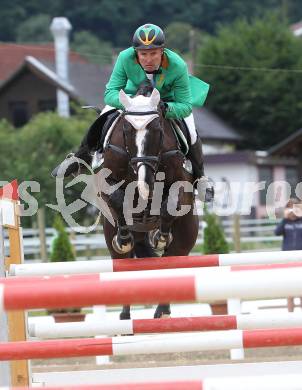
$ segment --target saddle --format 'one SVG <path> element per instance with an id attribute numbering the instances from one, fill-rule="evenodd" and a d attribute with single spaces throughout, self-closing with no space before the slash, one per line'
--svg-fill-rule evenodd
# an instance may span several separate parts
<path id="1" fill-rule="evenodd" d="M 87 133 L 87 137 L 86 139 L 89 150 L 93 152 L 98 151 L 102 153 L 105 140 L 108 132 L 116 118 L 120 115 L 120 111 L 116 109 L 112 109 L 98 117 L 93 123 L 89 129 Z M 189 138 L 189 133 L 186 125 L 183 119 L 182 120 L 176 119 L 170 119 L 171 126 L 176 139 L 179 150 L 185 155 L 187 155 L 189 148 L 188 140 Z"/>
<path id="2" fill-rule="evenodd" d="M 87 138 L 86 140 L 89 150 L 94 152 L 98 151 L 102 152 L 104 141 L 107 133 L 115 119 L 121 114 L 117 109 L 113 109 L 108 111 L 97 118 L 90 127 L 87 133 Z"/>
<path id="3" fill-rule="evenodd" d="M 177 119 L 170 119 L 170 121 L 178 146 L 179 150 L 186 156 L 187 155 L 189 151 L 189 147 L 188 140 L 190 136 L 189 133 L 187 126 L 184 120 L 182 118 L 181 120 Z"/>

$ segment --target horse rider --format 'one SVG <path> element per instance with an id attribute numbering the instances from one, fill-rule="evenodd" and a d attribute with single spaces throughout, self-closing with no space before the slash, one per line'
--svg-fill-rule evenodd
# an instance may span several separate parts
<path id="1" fill-rule="evenodd" d="M 202 106 L 208 93 L 209 85 L 201 80 L 188 74 L 187 64 L 177 53 L 165 48 L 165 36 L 161 28 L 153 24 L 144 24 L 135 31 L 133 38 L 132 46 L 120 52 L 105 91 L 104 100 L 106 105 L 101 114 L 105 116 L 107 112 L 112 112 L 112 108 L 119 109 L 124 109 L 119 100 L 119 93 L 122 88 L 130 96 L 134 96 L 140 84 L 146 79 L 160 92 L 165 119 L 179 119 L 184 120 L 190 136 L 188 141 L 189 147 L 187 158 L 191 161 L 195 183 L 200 178 L 205 179 L 203 163 L 202 144 L 196 129 L 192 112 L 192 106 Z M 64 172 L 64 177 L 80 172 L 79 163 L 68 161 L 70 157 L 82 159 L 87 162 L 91 162 L 91 155 L 84 138 L 78 151 L 68 156 L 51 174 L 55 177 L 60 175 L 60 171 Z"/>

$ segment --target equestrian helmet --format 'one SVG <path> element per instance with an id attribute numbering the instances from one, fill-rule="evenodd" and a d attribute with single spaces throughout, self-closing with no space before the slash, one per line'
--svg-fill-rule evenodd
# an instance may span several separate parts
<path id="1" fill-rule="evenodd" d="M 159 26 L 152 24 L 145 24 L 139 27 L 138 27 L 134 34 L 132 44 L 135 49 L 149 49 L 160 48 L 164 47 L 165 41 L 165 36 L 163 30 Z"/>

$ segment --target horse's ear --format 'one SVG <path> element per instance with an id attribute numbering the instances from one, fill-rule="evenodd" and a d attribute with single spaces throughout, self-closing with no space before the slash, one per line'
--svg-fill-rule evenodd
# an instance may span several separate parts
<path id="1" fill-rule="evenodd" d="M 150 100 L 151 104 L 153 107 L 157 107 L 159 103 L 160 99 L 160 95 L 159 91 L 155 88 L 154 88 L 150 97 Z"/>
<path id="2" fill-rule="evenodd" d="M 131 105 L 131 98 L 124 92 L 125 91 L 121 89 L 119 93 L 119 98 L 120 102 L 126 109 L 130 107 Z"/>

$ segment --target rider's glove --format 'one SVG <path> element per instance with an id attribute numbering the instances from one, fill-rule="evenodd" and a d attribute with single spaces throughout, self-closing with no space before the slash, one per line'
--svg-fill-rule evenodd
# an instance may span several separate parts
<path id="1" fill-rule="evenodd" d="M 164 117 L 168 109 L 168 104 L 162 101 L 160 101 L 159 106 L 159 107 L 163 114 Z"/>

